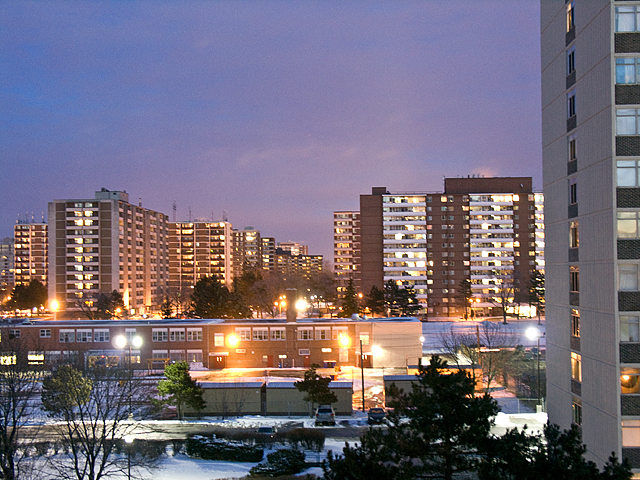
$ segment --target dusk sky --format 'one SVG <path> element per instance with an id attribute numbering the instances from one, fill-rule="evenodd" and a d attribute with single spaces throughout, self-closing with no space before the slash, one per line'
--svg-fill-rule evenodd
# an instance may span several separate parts
<path id="1" fill-rule="evenodd" d="M 0 7 L 0 237 L 12 236 L 15 220 L 33 214 L 38 222 L 52 199 L 91 198 L 99 188 L 128 191 L 131 202 L 165 213 L 173 220 L 172 205 L 177 204 L 177 220 L 197 219 L 222 220 L 223 210 L 235 228 L 254 227 L 279 241 L 295 241 L 309 245 L 310 252 L 332 261 L 332 211 L 358 209 L 360 194 L 371 193 L 371 186 L 386 186 L 391 192 L 442 191 L 444 176 L 532 176 L 535 189 L 542 190 L 541 167 L 539 1 L 451 0 L 365 2 L 251 1 L 45 1 L 2 1 Z"/>

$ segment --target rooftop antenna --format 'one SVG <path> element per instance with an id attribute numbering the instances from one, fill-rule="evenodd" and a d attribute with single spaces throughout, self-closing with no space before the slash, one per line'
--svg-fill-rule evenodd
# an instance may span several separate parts
<path id="1" fill-rule="evenodd" d="M 42 215 L 42 223 L 45 223 L 45 215 L 43 210 Z"/>
<path id="2" fill-rule="evenodd" d="M 188 220 L 189 218 L 189 223 L 191 223 L 191 208 L 189 205 L 189 215 Z"/>
<path id="3" fill-rule="evenodd" d="M 227 213 L 224 209 L 223 212 L 223 221 L 226 222 L 228 221 L 228 218 Z"/>
<path id="4" fill-rule="evenodd" d="M 174 200 L 172 209 L 173 211 L 173 222 L 176 222 L 176 214 L 177 208 L 176 201 Z"/>
<path id="5" fill-rule="evenodd" d="M 138 206 L 141 207 L 142 207 L 142 199 L 143 198 L 139 197 L 139 202 Z"/>

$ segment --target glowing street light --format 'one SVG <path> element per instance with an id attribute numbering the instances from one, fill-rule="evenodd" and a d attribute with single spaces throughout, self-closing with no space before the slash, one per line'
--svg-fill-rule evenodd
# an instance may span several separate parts
<path id="1" fill-rule="evenodd" d="M 537 397 L 538 405 L 542 404 L 541 403 L 541 399 L 540 376 L 540 355 L 541 357 L 540 348 L 540 337 L 544 336 L 544 332 L 541 332 L 538 328 L 534 327 L 530 327 L 524 332 L 528 339 L 537 341 Z"/>
<path id="2" fill-rule="evenodd" d="M 239 340 L 237 336 L 233 334 L 227 336 L 227 344 L 230 348 L 234 348 L 239 344 Z"/>
<path id="3" fill-rule="evenodd" d="M 132 352 L 132 346 L 138 349 L 141 347 L 143 342 L 141 336 L 132 337 L 129 341 L 125 335 L 118 335 L 114 340 L 115 345 L 123 351 L 128 344 L 129 350 L 128 361 L 129 383 L 129 418 L 132 419 L 132 364 L 131 360 Z"/>
<path id="4" fill-rule="evenodd" d="M 57 311 L 59 308 L 59 302 L 56 300 L 54 299 L 50 301 L 50 310 L 53 311 L 54 317 L 54 322 L 57 318 Z"/>

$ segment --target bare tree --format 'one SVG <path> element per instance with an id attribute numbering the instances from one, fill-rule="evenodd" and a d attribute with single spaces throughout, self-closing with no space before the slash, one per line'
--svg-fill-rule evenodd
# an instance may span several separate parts
<path id="1" fill-rule="evenodd" d="M 50 466 L 56 471 L 56 478 L 84 480 L 96 480 L 118 474 L 126 473 L 127 461 L 117 454 L 123 438 L 133 432 L 136 424 L 128 420 L 130 411 L 130 396 L 133 392 L 134 398 L 148 398 L 147 392 L 140 382 L 131 383 L 131 377 L 120 370 L 112 370 L 98 368 L 84 374 L 71 366 L 61 366 L 54 375 L 43 382 L 42 401 L 44 409 L 54 418 L 60 421 L 57 427 L 57 431 L 66 453 L 50 458 Z M 137 479 L 140 475 L 139 464 L 134 464 Z"/>
<path id="2" fill-rule="evenodd" d="M 501 307 L 503 320 L 503 324 L 507 324 L 507 310 L 512 305 L 514 300 L 515 286 L 514 278 L 512 272 L 508 272 L 493 277 L 494 283 L 494 293 L 491 299 L 493 304 Z"/>
<path id="3" fill-rule="evenodd" d="M 41 381 L 43 377 L 43 370 L 40 364 L 40 353 L 34 349 L 32 356 L 33 366 L 29 362 L 29 353 L 27 345 L 24 341 L 20 342 L 15 333 L 7 329 L 3 329 L 0 333 L 0 348 L 3 357 L 0 363 L 0 469 L 2 473 L 2 478 L 11 480 L 23 476 L 25 468 L 21 466 L 22 455 L 19 454 L 19 447 L 24 450 L 25 445 L 38 436 L 32 428 L 27 436 L 24 431 L 24 427 L 39 411 L 36 405 Z"/>
<path id="4" fill-rule="evenodd" d="M 519 338 L 518 334 L 513 330 L 498 323 L 487 321 L 480 323 L 478 335 L 482 346 L 480 357 L 484 377 L 486 380 L 486 391 L 489 392 L 491 384 L 500 374 L 511 361 L 513 358 L 513 350 L 516 345 Z"/>

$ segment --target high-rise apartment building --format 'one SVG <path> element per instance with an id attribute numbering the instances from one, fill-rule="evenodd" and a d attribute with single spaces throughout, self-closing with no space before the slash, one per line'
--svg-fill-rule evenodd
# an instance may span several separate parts
<path id="1" fill-rule="evenodd" d="M 274 271 L 276 263 L 276 245 L 275 238 L 271 237 L 261 237 L 261 259 L 262 269 L 268 271 Z"/>
<path id="2" fill-rule="evenodd" d="M 14 239 L 10 237 L 5 237 L 0 243 L 0 293 L 5 292 L 10 292 L 14 285 Z M 4 300 L 3 296 L 2 300 Z"/>
<path id="3" fill-rule="evenodd" d="M 232 280 L 232 225 L 228 222 L 211 222 L 197 221 L 195 222 L 172 222 L 168 223 L 169 235 L 169 289 L 176 292 L 183 292 L 185 288 L 190 288 L 200 279 L 204 277 L 213 276 L 230 288 Z"/>
<path id="4" fill-rule="evenodd" d="M 640 9 L 639 1 L 579 0 L 562 2 L 543 0 L 541 6 L 542 130 L 546 231 L 546 275 L 547 397 L 549 420 L 567 429 L 571 423 L 579 425 L 589 458 L 603 465 L 612 452 L 631 461 L 637 479 L 640 475 L 640 178 Z"/>
<path id="5" fill-rule="evenodd" d="M 45 286 L 48 281 L 48 227 L 46 223 L 35 223 L 19 222 L 14 227 L 14 280 L 16 285 L 26 285 L 33 280 L 38 280 Z"/>
<path id="6" fill-rule="evenodd" d="M 359 212 L 351 211 L 338 211 L 334 213 L 333 223 L 334 225 L 334 276 L 337 286 L 338 296 L 342 296 L 351 279 L 356 286 L 361 285 L 360 270 L 360 216 Z"/>
<path id="7" fill-rule="evenodd" d="M 262 243 L 259 231 L 248 225 L 242 230 L 233 229 L 233 276 L 237 278 L 242 275 L 245 265 L 261 267 L 262 263 L 261 252 Z"/>
<path id="8" fill-rule="evenodd" d="M 524 304 L 530 276 L 533 270 L 544 268 L 544 242 L 542 194 L 533 194 L 531 178 L 446 178 L 444 192 L 391 193 L 384 187 L 373 187 L 371 195 L 361 195 L 358 234 L 359 248 L 352 249 L 355 260 L 348 253 L 351 245 L 348 233 L 349 222 L 356 218 L 354 212 L 334 212 L 334 260 L 337 275 L 339 265 L 345 264 L 361 274 L 353 278 L 359 293 L 368 294 L 373 286 L 381 289 L 389 281 L 414 289 L 422 308 L 421 315 L 462 316 L 466 307 L 460 291 L 461 282 L 470 281 L 473 299 L 473 313 L 490 314 L 502 307 L 499 298 L 506 296 L 510 309 L 519 300 Z M 338 229 L 343 237 L 345 243 L 338 241 Z M 351 220 L 341 217 L 351 215 Z"/>
<path id="9" fill-rule="evenodd" d="M 295 242 L 278 242 L 277 247 L 284 251 L 289 251 L 293 255 L 308 255 L 308 246 Z"/>
<path id="10" fill-rule="evenodd" d="M 300 277 L 310 280 L 323 272 L 323 255 L 293 255 L 288 251 L 284 251 L 278 248 L 276 251 L 276 271 L 282 275 L 285 279 L 293 277 Z"/>
<path id="11" fill-rule="evenodd" d="M 103 190 L 96 192 L 94 199 L 75 199 L 55 200 L 49 203 L 49 298 L 58 300 L 61 311 L 78 312 L 84 307 L 91 307 L 101 293 L 108 295 L 115 290 L 122 294 L 126 308 L 133 314 L 142 314 L 158 310 L 168 281 L 168 217 L 164 214 L 129 203 L 127 192 Z"/>

